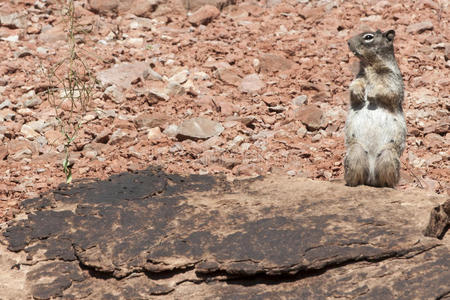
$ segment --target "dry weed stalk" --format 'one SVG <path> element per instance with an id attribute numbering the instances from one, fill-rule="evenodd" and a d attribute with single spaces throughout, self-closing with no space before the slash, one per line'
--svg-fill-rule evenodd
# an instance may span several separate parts
<path id="1" fill-rule="evenodd" d="M 56 118 L 59 124 L 60 130 L 64 137 L 64 149 L 65 157 L 63 161 L 63 170 L 66 176 L 66 183 L 72 182 L 72 165 L 70 159 L 70 152 L 79 131 L 82 125 L 82 119 L 89 110 L 89 105 L 96 82 L 91 70 L 81 55 L 82 50 L 78 47 L 76 38 L 78 34 L 83 34 L 86 32 L 79 26 L 75 12 L 73 0 L 67 0 L 64 11 L 68 46 L 68 54 L 54 65 L 49 67 L 44 71 L 47 76 L 48 83 L 47 96 L 49 102 L 55 110 Z"/>

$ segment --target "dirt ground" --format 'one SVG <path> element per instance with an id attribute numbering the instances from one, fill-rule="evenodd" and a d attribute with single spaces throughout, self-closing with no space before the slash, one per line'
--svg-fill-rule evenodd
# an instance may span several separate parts
<path id="1" fill-rule="evenodd" d="M 357 69 L 357 60 L 348 49 L 346 40 L 354 34 L 370 29 L 396 30 L 396 56 L 404 77 L 406 93 L 403 106 L 408 126 L 407 146 L 402 158 L 402 179 L 397 189 L 422 188 L 437 194 L 450 194 L 450 114 L 450 45 L 449 6 L 447 1 L 276 1 L 175 0 L 171 1 L 110 1 L 75 1 L 75 11 L 80 28 L 75 37 L 83 58 L 98 79 L 88 113 L 80 113 L 81 126 L 71 151 L 73 179 L 104 178 L 122 172 L 144 169 L 150 165 L 159 165 L 165 172 L 184 174 L 225 174 L 228 180 L 271 174 L 298 176 L 327 181 L 342 180 L 344 149 L 343 129 L 348 103 L 348 87 Z M 48 82 L 44 71 L 69 55 L 69 46 L 63 6 L 59 1 L 12 0 L 0 2 L 0 48 L 4 55 L 0 67 L 0 223 L 10 219 L 19 211 L 19 202 L 53 189 L 66 180 L 62 165 L 65 143 L 56 116 L 66 116 L 71 107 L 64 103 L 57 111 L 47 99 Z M 211 119 L 203 129 L 216 131 L 201 137 L 183 122 L 196 117 Z"/>

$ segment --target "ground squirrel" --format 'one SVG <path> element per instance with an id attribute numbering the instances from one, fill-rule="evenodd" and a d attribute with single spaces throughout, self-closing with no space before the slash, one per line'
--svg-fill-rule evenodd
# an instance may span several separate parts
<path id="1" fill-rule="evenodd" d="M 360 59 L 360 70 L 350 86 L 350 107 L 345 126 L 346 156 L 344 162 L 346 183 L 350 186 L 354 186 L 362 184 L 381 187 L 393 187 L 399 182 L 400 158 L 405 146 L 406 130 L 406 124 L 402 108 L 404 93 L 403 79 L 394 55 L 393 41 L 395 36 L 395 31 L 391 30 L 384 32 L 378 30 L 374 32 L 365 32 L 351 38 L 348 42 L 349 48 Z"/>

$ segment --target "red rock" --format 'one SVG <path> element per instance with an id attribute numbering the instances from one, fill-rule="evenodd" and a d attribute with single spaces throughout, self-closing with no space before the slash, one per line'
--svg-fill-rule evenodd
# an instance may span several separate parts
<path id="1" fill-rule="evenodd" d="M 433 30 L 433 23 L 430 21 L 423 21 L 425 22 L 415 23 L 410 25 L 406 28 L 406 32 L 410 34 L 420 34 L 428 30 Z"/>
<path id="2" fill-rule="evenodd" d="M 162 137 L 163 137 L 162 133 L 159 127 L 153 127 L 155 128 L 150 128 L 147 133 L 147 137 L 149 140 L 153 140 L 158 139 Z"/>
<path id="3" fill-rule="evenodd" d="M 391 1 L 383 0 L 382 1 L 378 1 L 372 8 L 376 13 L 380 14 L 384 11 L 392 6 L 393 5 L 389 2 Z"/>
<path id="4" fill-rule="evenodd" d="M 321 109 L 314 105 L 310 104 L 311 105 L 306 105 L 298 110 L 296 113 L 297 118 L 306 126 L 307 126 L 308 130 L 311 131 L 317 130 L 324 127 L 324 121 L 323 117 L 324 117 L 323 113 Z"/>
<path id="5" fill-rule="evenodd" d="M 204 5 L 199 9 L 192 14 L 188 18 L 189 23 L 190 23 L 196 26 L 201 25 L 206 25 L 211 22 L 214 18 L 216 18 L 220 15 L 220 11 L 214 6 L 210 5 Z"/>
<path id="6" fill-rule="evenodd" d="M 257 119 L 253 116 L 232 116 L 227 118 L 227 121 L 234 121 L 239 122 L 246 126 L 251 126 L 256 120 Z"/>
<path id="7" fill-rule="evenodd" d="M 133 0 L 131 1 L 120 1 L 119 10 L 120 13 L 128 12 L 128 13 L 141 17 L 150 17 L 151 13 L 155 11 L 157 7 L 162 1 L 158 0 Z M 131 2 L 132 3 L 127 3 L 127 2 Z"/>
<path id="8" fill-rule="evenodd" d="M 135 124 L 137 129 L 146 128 L 151 128 L 158 127 L 165 128 L 167 125 L 169 121 L 169 117 L 167 115 L 159 113 L 142 113 L 135 118 L 134 121 Z"/>
<path id="9" fill-rule="evenodd" d="M 446 43 L 445 45 L 444 52 L 444 57 L 446 60 L 450 60 L 450 43 Z"/>
<path id="10" fill-rule="evenodd" d="M 225 83 L 231 85 L 235 86 L 239 86 L 240 82 L 241 82 L 241 78 L 238 74 L 236 70 L 231 68 L 218 68 L 215 73 L 218 78 Z"/>
<path id="11" fill-rule="evenodd" d="M 261 117 L 263 121 L 265 124 L 269 124 L 271 125 L 275 123 L 276 119 L 274 116 L 264 115 Z"/>
<path id="12" fill-rule="evenodd" d="M 221 134 L 224 129 L 220 123 L 201 117 L 190 119 L 183 122 L 178 129 L 177 136 L 181 139 L 191 138 L 192 139 L 207 139 L 214 136 Z"/>
<path id="13" fill-rule="evenodd" d="M 293 6 L 289 4 L 284 1 L 278 0 L 267 0 L 267 5 L 270 6 L 274 6 L 274 7 L 273 11 L 275 15 L 290 14 L 294 14 L 295 12 L 295 10 Z"/>
<path id="14" fill-rule="evenodd" d="M 119 7 L 120 1 L 118 0 L 89 0 L 88 2 L 91 10 L 94 12 L 101 14 L 110 14 L 117 11 L 118 7 Z"/>
<path id="15" fill-rule="evenodd" d="M 60 41 L 64 41 L 67 39 L 67 35 L 64 30 L 65 30 L 64 24 L 59 24 L 55 26 L 47 29 L 42 30 L 42 31 L 39 36 L 39 40 L 45 43 L 50 46 L 51 46 L 56 42 Z"/>
<path id="16" fill-rule="evenodd" d="M 325 13 L 324 7 L 322 6 L 310 8 L 303 8 L 300 6 L 299 5 L 298 12 L 300 16 L 301 16 L 305 19 L 313 21 L 322 18 Z"/>
<path id="17" fill-rule="evenodd" d="M 123 102 L 125 99 L 124 95 L 120 87 L 119 89 L 116 85 L 112 85 L 108 87 L 105 90 L 104 94 L 107 99 L 111 99 L 113 102 L 118 104 Z"/>
<path id="18" fill-rule="evenodd" d="M 428 149 L 435 149 L 441 147 L 443 147 L 445 141 L 443 137 L 438 134 L 434 133 L 430 133 L 426 135 L 424 139 L 425 147 L 426 145 Z"/>
<path id="19" fill-rule="evenodd" d="M 108 142 L 112 133 L 111 129 L 107 128 L 104 128 L 100 133 L 96 134 L 95 141 L 95 142 L 103 144 L 109 143 Z"/>
<path id="20" fill-rule="evenodd" d="M 264 54 L 259 58 L 260 62 L 260 68 L 261 72 L 267 73 L 270 72 L 280 72 L 285 71 L 290 69 L 294 66 L 294 62 L 281 56 L 273 54 Z"/>
<path id="21" fill-rule="evenodd" d="M 217 97 L 214 99 L 214 103 L 219 106 L 220 111 L 222 116 L 231 116 L 236 110 L 236 109 L 230 99 L 226 99 L 225 97 Z"/>
<path id="22" fill-rule="evenodd" d="M 138 134 L 134 131 L 129 130 L 125 129 L 117 129 L 112 133 L 110 138 L 108 142 L 111 145 L 121 144 L 124 143 L 134 140 L 134 139 L 137 135 Z"/>
<path id="23" fill-rule="evenodd" d="M 427 177 L 428 178 L 422 178 L 423 187 L 428 191 L 434 193 L 438 191 L 440 187 L 440 183 L 437 181 Z"/>
<path id="24" fill-rule="evenodd" d="M 221 10 L 225 7 L 229 5 L 237 3 L 236 2 L 236 0 L 183 0 L 182 3 L 184 7 L 188 10 L 194 11 L 201 7 L 205 5 L 211 5 Z"/>
<path id="25" fill-rule="evenodd" d="M 111 169 L 114 173 L 119 173 L 123 171 L 125 171 L 126 163 L 125 163 L 119 159 L 115 159 L 114 161 L 113 159 L 109 165 Z"/>
<path id="26" fill-rule="evenodd" d="M 130 121 L 121 119 L 119 118 L 115 118 L 112 124 L 112 128 L 115 129 L 125 129 L 132 130 L 135 128 L 134 124 Z"/>
<path id="27" fill-rule="evenodd" d="M 96 158 L 98 154 L 97 151 L 93 150 L 89 150 L 89 149 L 85 151 L 83 151 L 83 156 L 91 160 L 95 159 Z"/>
<path id="28" fill-rule="evenodd" d="M 26 27 L 27 25 L 27 21 L 26 17 L 27 16 L 22 13 L 11 13 L 13 14 L 1 15 L 0 16 L 0 25 L 3 26 L 13 29 L 18 29 L 18 28 L 22 29 Z"/>
<path id="29" fill-rule="evenodd" d="M 4 160 L 7 156 L 8 154 L 8 150 L 6 146 L 4 145 L 0 145 L 0 160 Z"/>
<path id="30" fill-rule="evenodd" d="M 431 154 L 433 155 L 428 155 L 423 158 L 426 160 L 427 165 L 431 165 L 439 162 L 442 161 L 443 157 L 441 155 L 437 154 Z"/>
<path id="31" fill-rule="evenodd" d="M 26 139 L 33 140 L 39 136 L 41 136 L 35 130 L 28 125 L 27 124 L 23 124 L 21 128 L 21 133 Z"/>
<path id="32" fill-rule="evenodd" d="M 84 8 L 84 4 L 80 3 L 74 3 L 75 16 L 79 18 L 84 17 L 91 17 L 95 15 L 94 13 Z M 80 23 L 85 24 L 84 21 L 82 23 L 80 19 Z M 87 19 L 82 19 L 85 20 Z M 88 23 L 91 24 L 93 23 Z"/>
<path id="33" fill-rule="evenodd" d="M 427 8 L 431 8 L 437 10 L 435 11 L 439 11 L 441 8 L 439 2 L 430 0 L 422 0 L 421 2 L 420 0 L 419 6 L 420 6 L 426 9 Z"/>
<path id="34" fill-rule="evenodd" d="M 127 89 L 131 87 L 132 83 L 136 81 L 137 79 L 146 77 L 148 71 L 150 66 L 144 62 L 135 62 L 131 63 L 124 63 L 118 64 L 108 69 L 101 71 L 97 74 L 97 77 L 100 82 L 105 85 L 113 84 L 124 89 Z"/>
<path id="35" fill-rule="evenodd" d="M 438 120 L 438 124 L 437 122 L 435 132 L 439 134 L 445 134 L 449 132 L 450 132 L 450 115 L 445 115 L 447 116 L 440 117 Z M 450 141 L 446 140 L 449 142 L 450 144 Z"/>
<path id="36" fill-rule="evenodd" d="M 251 94 L 260 92 L 261 90 L 265 88 L 265 83 L 259 78 L 258 74 L 252 74 L 245 76 L 242 80 L 240 86 L 240 91 L 246 93 Z"/>
<path id="37" fill-rule="evenodd" d="M 238 176 L 251 177 L 255 177 L 260 175 L 265 172 L 264 171 L 262 168 L 254 164 L 242 164 L 235 166 L 232 170 L 234 174 Z"/>
<path id="38" fill-rule="evenodd" d="M 8 159 L 14 160 L 15 161 L 19 161 L 23 159 L 24 158 L 29 158 L 34 157 L 37 153 L 37 149 L 35 145 L 31 142 L 27 140 L 13 140 L 7 144 L 8 155 Z"/>

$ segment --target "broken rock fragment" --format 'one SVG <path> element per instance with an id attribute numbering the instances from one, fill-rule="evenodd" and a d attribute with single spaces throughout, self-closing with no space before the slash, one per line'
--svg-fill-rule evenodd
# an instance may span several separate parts
<path id="1" fill-rule="evenodd" d="M 26 124 L 23 124 L 20 131 L 26 139 L 31 140 L 33 140 L 39 136 L 39 132 L 38 134 L 33 128 Z"/>
<path id="2" fill-rule="evenodd" d="M 159 113 L 142 113 L 135 118 L 134 121 L 135 124 L 138 129 L 147 128 L 161 127 L 164 128 L 168 122 L 170 118 L 166 115 Z"/>
<path id="3" fill-rule="evenodd" d="M 189 70 L 185 69 L 175 74 L 171 77 L 170 77 L 168 81 L 170 82 L 174 82 L 180 84 L 182 84 L 186 82 L 187 81 L 190 74 Z"/>
<path id="4" fill-rule="evenodd" d="M 108 87 L 105 90 L 104 94 L 106 98 L 111 99 L 114 103 L 119 104 L 123 102 L 125 98 L 124 94 L 123 93 L 120 88 L 119 89 L 116 85 L 112 85 Z"/>
<path id="5" fill-rule="evenodd" d="M 92 11 L 99 14 L 108 14 L 108 13 L 116 11 L 118 8 L 120 1 L 116 0 L 111 1 L 95 0 L 89 0 L 88 2 Z"/>
<path id="6" fill-rule="evenodd" d="M 148 91 L 148 100 L 149 104 L 154 104 L 160 101 L 167 101 L 171 98 L 170 97 L 166 92 L 167 91 L 156 89 L 152 89 Z"/>
<path id="7" fill-rule="evenodd" d="M 39 40 L 48 45 L 54 45 L 56 42 L 61 41 L 65 41 L 67 37 L 65 32 L 64 31 L 64 24 L 59 24 L 52 27 L 46 27 L 42 29 L 42 31 L 39 36 Z"/>
<path id="8" fill-rule="evenodd" d="M 445 235 L 446 231 L 450 226 L 450 200 L 448 200 L 443 204 L 436 207 L 431 211 L 430 220 L 428 225 L 424 232 L 425 236 L 441 238 Z"/>
<path id="9" fill-rule="evenodd" d="M 126 89 L 130 88 L 133 82 L 140 78 L 148 77 L 149 67 L 146 62 L 134 62 L 132 63 L 121 63 L 114 66 L 113 67 L 99 72 L 97 76 L 98 80 L 104 85 L 115 85 L 121 88 Z"/>
<path id="10" fill-rule="evenodd" d="M 189 23 L 196 26 L 202 25 L 206 25 L 212 21 L 212 20 L 220 15 L 220 11 L 214 6 L 210 5 L 204 5 L 196 11 L 191 15 L 188 18 Z"/>
<path id="11" fill-rule="evenodd" d="M 121 1 L 120 5 L 119 6 L 119 13 L 128 13 L 141 17 L 151 17 L 151 13 L 155 11 L 158 7 L 158 5 L 162 3 L 162 1 L 158 0 L 131 0 L 133 1 L 127 0 L 129 1 Z"/>
<path id="12" fill-rule="evenodd" d="M 221 10 L 225 7 L 234 4 L 236 4 L 236 0 L 183 0 L 185 1 L 181 1 L 184 7 L 188 10 L 194 11 L 201 7 L 205 5 L 210 5 L 214 6 L 220 10 Z"/>
<path id="13" fill-rule="evenodd" d="M 162 132 L 166 135 L 170 137 L 175 137 L 178 133 L 178 126 L 174 124 L 171 124 Z"/>
<path id="14" fill-rule="evenodd" d="M 0 26 L 9 27 L 7 28 L 14 29 L 18 29 L 18 28 L 22 29 L 26 27 L 27 26 L 27 22 L 26 15 L 25 15 L 21 13 L 11 13 L 13 14 L 0 15 Z"/>
<path id="15" fill-rule="evenodd" d="M 165 90 L 165 92 L 169 97 L 177 95 L 183 95 L 185 92 L 185 88 L 180 84 L 176 82 L 169 82 Z"/>
<path id="16" fill-rule="evenodd" d="M 147 133 L 147 138 L 150 140 L 154 140 L 162 137 L 162 133 L 159 127 L 153 127 L 155 128 L 150 128 Z"/>
<path id="17" fill-rule="evenodd" d="M 233 121 L 240 122 L 244 125 L 248 127 L 251 127 L 256 120 L 257 120 L 255 116 L 231 116 L 226 119 L 228 121 Z"/>
<path id="18" fill-rule="evenodd" d="M 230 85 L 234 86 L 238 86 L 241 81 L 241 77 L 240 77 L 235 69 L 231 68 L 219 67 L 215 72 L 215 76 L 223 82 Z"/>
<path id="19" fill-rule="evenodd" d="M 260 68 L 261 72 L 265 73 L 272 72 L 276 72 L 285 71 L 291 69 L 295 63 L 290 60 L 281 56 L 273 54 L 264 54 L 259 58 L 260 64 Z"/>
<path id="20" fill-rule="evenodd" d="M 219 135 L 223 132 L 224 128 L 220 123 L 211 120 L 206 118 L 200 117 L 190 119 L 183 122 L 179 127 L 177 137 L 180 139 L 195 139 L 193 140 L 202 139 L 207 139 L 211 137 Z"/>
<path id="21" fill-rule="evenodd" d="M 257 93 L 263 89 L 265 88 L 265 83 L 259 78 L 258 74 L 254 73 L 256 74 L 251 74 L 244 77 L 241 82 L 240 87 L 241 92 L 247 93 L 250 94 Z"/>
<path id="22" fill-rule="evenodd" d="M 298 119 L 307 127 L 309 131 L 312 131 L 317 130 L 323 127 L 324 127 L 323 113 L 321 109 L 314 105 L 305 105 L 304 107 L 298 110 L 296 114 L 297 114 Z"/>
<path id="23" fill-rule="evenodd" d="M 406 30 L 408 34 L 420 34 L 427 30 L 433 30 L 433 25 L 431 21 L 423 21 L 425 22 L 416 23 L 409 25 Z"/>
<path id="24" fill-rule="evenodd" d="M 135 131 L 132 131 L 124 129 L 116 129 L 112 134 L 109 140 L 109 144 L 112 145 L 128 142 L 134 139 L 136 136 L 137 135 Z"/>
<path id="25" fill-rule="evenodd" d="M 31 142 L 27 140 L 13 140 L 7 144 L 8 158 L 9 159 L 11 159 L 15 161 L 19 161 L 23 159 L 24 158 L 31 158 L 31 157 L 36 155 L 37 153 L 37 149 L 35 145 Z"/>

